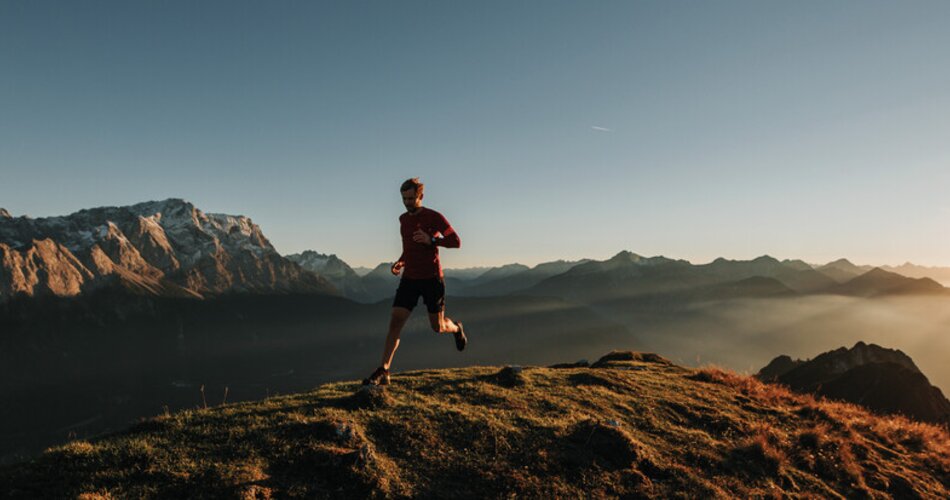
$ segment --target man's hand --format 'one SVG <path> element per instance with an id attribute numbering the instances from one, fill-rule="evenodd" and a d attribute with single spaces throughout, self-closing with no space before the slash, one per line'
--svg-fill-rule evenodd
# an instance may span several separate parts
<path id="1" fill-rule="evenodd" d="M 416 229 L 413 235 L 413 240 L 418 243 L 429 245 L 432 245 L 431 237 L 426 233 L 420 229 Z"/>
<path id="2" fill-rule="evenodd" d="M 405 264 L 405 262 L 400 260 L 396 262 L 391 266 L 391 270 L 392 274 L 398 276 L 402 270 Z"/>

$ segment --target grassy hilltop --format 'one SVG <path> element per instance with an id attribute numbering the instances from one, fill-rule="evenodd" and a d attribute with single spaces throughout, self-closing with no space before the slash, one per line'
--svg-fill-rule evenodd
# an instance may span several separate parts
<path id="1" fill-rule="evenodd" d="M 717 369 L 686 370 L 650 353 L 613 352 L 591 366 L 503 368 L 490 366 L 398 373 L 386 390 L 360 390 L 357 382 L 330 383 L 305 393 L 182 412 L 142 421 L 126 431 L 89 442 L 77 441 L 48 450 L 36 460 L 0 469 L 0 492 L 15 497 L 223 497 L 227 498 L 452 496 L 457 497 L 554 496 L 731 497 L 739 496 L 904 497 L 945 498 L 950 496 L 950 437 L 945 429 L 896 417 L 879 417 L 853 405 L 818 400 Z"/>

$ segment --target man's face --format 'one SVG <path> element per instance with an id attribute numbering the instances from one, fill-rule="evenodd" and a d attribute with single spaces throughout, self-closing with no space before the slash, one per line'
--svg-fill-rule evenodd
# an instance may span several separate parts
<path id="1" fill-rule="evenodd" d="M 404 205 L 409 212 L 413 212 L 420 208 L 422 199 L 422 193 L 417 194 L 416 189 L 412 189 L 405 191 L 401 191 L 402 199 Z"/>

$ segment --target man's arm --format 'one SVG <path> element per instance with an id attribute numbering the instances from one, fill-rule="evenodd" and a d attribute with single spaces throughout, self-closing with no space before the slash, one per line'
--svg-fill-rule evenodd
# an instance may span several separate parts
<path id="1" fill-rule="evenodd" d="M 399 257 L 391 266 L 391 273 L 398 276 L 405 264 L 405 248 L 402 253 Z M 402 223 L 402 215 L 399 216 L 400 226 Z"/>
<path id="2" fill-rule="evenodd" d="M 437 246 L 442 246 L 448 248 L 459 248 L 461 243 L 458 235 L 450 225 L 445 231 L 440 231 L 442 234 L 442 238 L 433 238 L 433 244 Z"/>
<path id="3" fill-rule="evenodd" d="M 391 273 L 394 275 L 399 275 L 405 264 L 404 253 L 391 265 Z"/>
<path id="4" fill-rule="evenodd" d="M 460 238 L 458 234 L 444 216 L 439 214 L 437 226 L 438 231 L 442 234 L 442 238 L 433 238 L 433 244 L 437 246 L 442 246 L 448 248 L 460 248 Z"/>

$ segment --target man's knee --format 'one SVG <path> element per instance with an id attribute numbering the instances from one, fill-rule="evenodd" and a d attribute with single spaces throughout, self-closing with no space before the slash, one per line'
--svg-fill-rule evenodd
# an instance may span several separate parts
<path id="1" fill-rule="evenodd" d="M 404 308 L 394 307 L 392 310 L 390 321 L 390 327 L 395 328 L 401 328 L 406 322 L 411 312 L 410 310 Z"/>
<path id="2" fill-rule="evenodd" d="M 391 313 L 391 320 L 398 320 L 405 321 L 411 315 L 411 310 L 406 308 L 400 307 L 393 307 Z"/>

